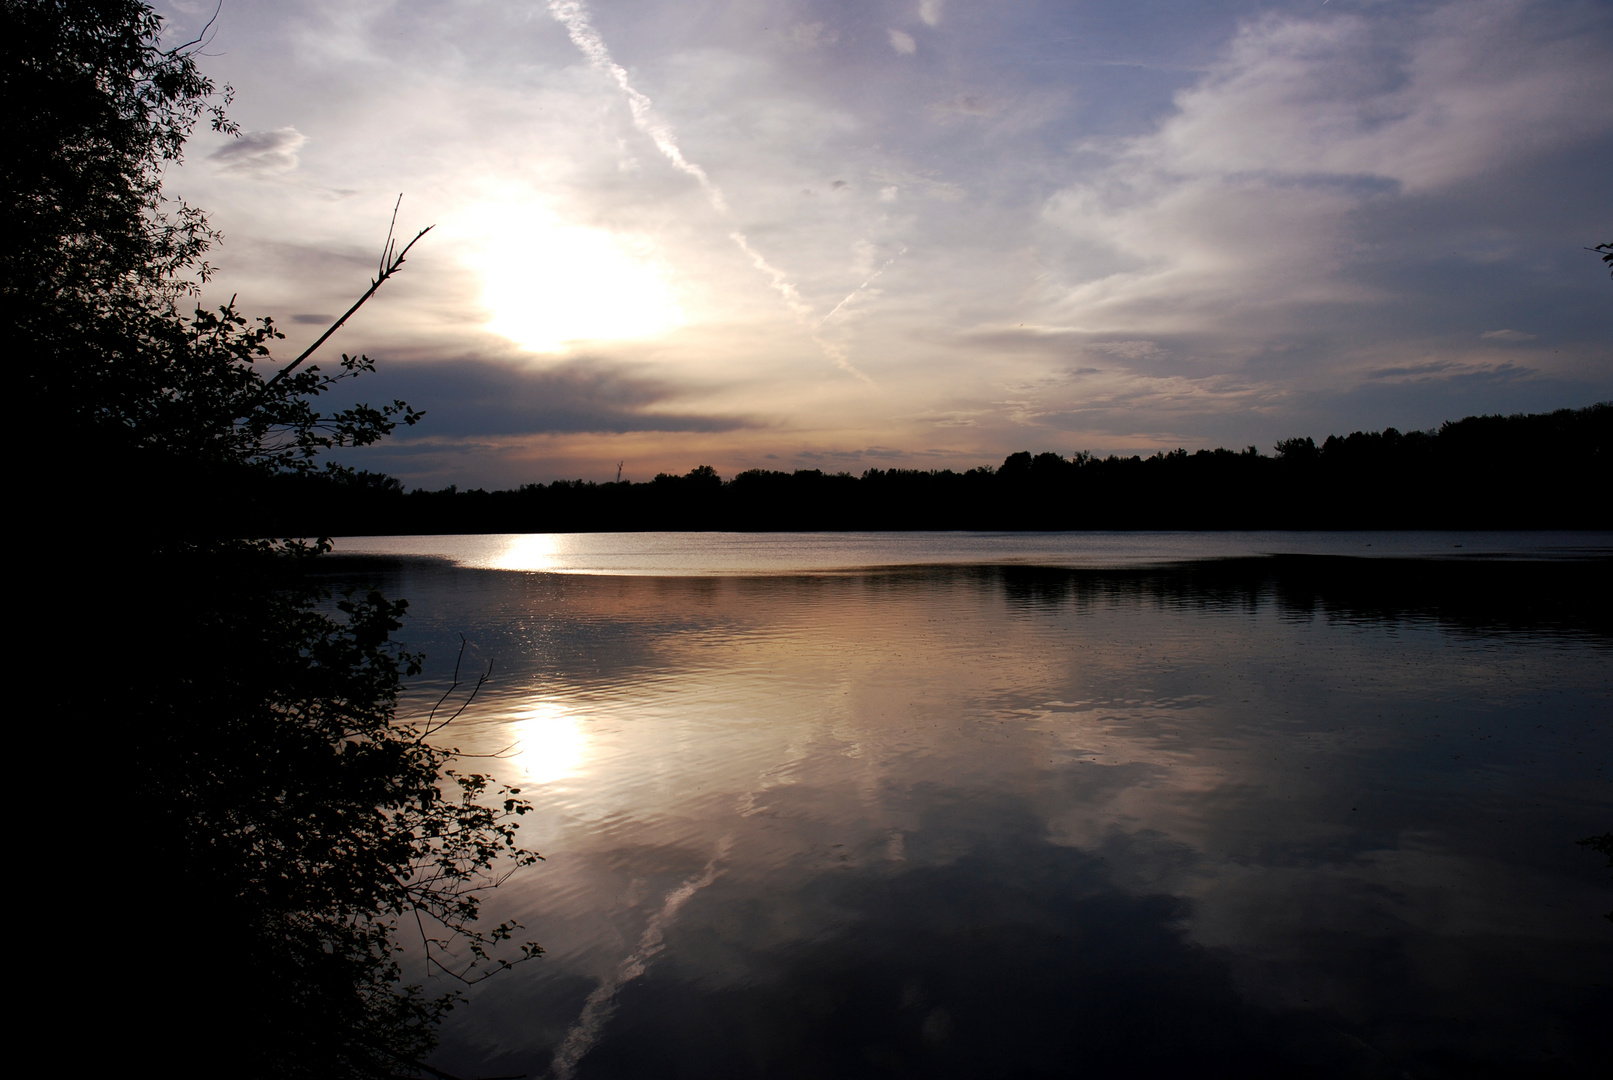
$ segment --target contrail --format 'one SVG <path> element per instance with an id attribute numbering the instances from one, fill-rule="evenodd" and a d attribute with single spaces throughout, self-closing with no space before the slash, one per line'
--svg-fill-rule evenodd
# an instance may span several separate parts
<path id="1" fill-rule="evenodd" d="M 842 308 L 880 276 L 902 255 L 906 253 L 907 249 L 905 246 L 887 260 L 879 269 L 875 271 L 819 321 L 818 326 L 822 326 L 835 316 Z"/>
<path id="2" fill-rule="evenodd" d="M 550 1065 L 548 1075 L 555 1080 L 571 1080 L 579 1063 L 596 1044 L 614 1009 L 616 996 L 623 986 L 642 975 L 652 960 L 663 948 L 666 929 L 686 902 L 722 874 L 717 865 L 727 858 L 734 841 L 732 833 L 719 837 L 715 852 L 700 874 L 690 876 L 668 894 L 661 908 L 648 922 L 635 951 L 620 963 L 615 971 L 601 982 L 588 997 L 578 1018 L 568 1030 Z M 768 779 L 801 762 L 799 756 L 763 772 L 760 786 L 754 786 L 737 800 L 740 817 L 748 817 L 762 809 L 756 805 L 758 796 L 773 786 Z"/>
<path id="3" fill-rule="evenodd" d="M 651 99 L 630 84 L 626 70 L 614 61 L 600 34 L 592 25 L 582 0 L 548 0 L 548 9 L 553 17 L 565 27 L 573 43 L 595 68 L 609 75 L 627 97 L 634 125 L 649 138 L 674 167 L 697 181 L 715 210 L 726 216 L 729 208 L 723 193 L 699 164 L 689 161 L 678 146 L 673 129 L 653 114 Z M 734 230 L 728 236 L 768 279 L 787 307 L 805 326 L 812 327 L 813 308 L 802 300 L 798 290 L 783 272 L 774 267 L 751 246 L 744 234 Z M 867 382 L 873 381 L 849 363 L 842 349 L 824 342 L 813 332 L 811 338 L 836 366 Z"/>
<path id="4" fill-rule="evenodd" d="M 614 973 L 602 981 L 586 1000 L 580 1016 L 568 1031 L 550 1066 L 550 1073 L 557 1080 L 571 1080 L 580 1061 L 594 1046 L 604 1025 L 614 1009 L 614 999 L 621 987 L 642 975 L 653 958 L 662 950 L 665 930 L 682 906 L 697 892 L 712 883 L 723 872 L 717 869 L 718 862 L 725 858 L 732 842 L 726 835 L 719 841 L 717 851 L 700 875 L 692 876 L 668 894 L 660 910 L 651 918 L 642 935 L 637 949 L 621 963 Z"/>
<path id="5" fill-rule="evenodd" d="M 804 321 L 808 320 L 812 314 L 812 309 L 802 301 L 795 286 L 789 282 L 785 274 L 767 262 L 763 256 L 752 248 L 744 234 L 736 231 L 729 234 L 732 241 L 750 258 L 757 269 L 769 277 L 773 288 L 780 293 L 786 305 L 796 316 Z"/>
<path id="6" fill-rule="evenodd" d="M 839 346 L 824 340 L 815 333 L 810 338 L 837 367 L 858 379 L 870 385 L 876 385 L 873 379 L 851 364 L 844 350 Z"/>
<path id="7" fill-rule="evenodd" d="M 615 63 L 600 35 L 593 27 L 580 0 L 549 0 L 548 7 L 552 15 L 567 28 L 570 38 L 594 67 L 610 75 L 627 97 L 635 126 L 650 138 L 674 167 L 697 180 L 716 210 L 725 214 L 728 209 L 724 195 L 700 166 L 687 160 L 681 152 L 671 127 L 653 116 L 651 99 L 629 84 L 626 70 Z"/>

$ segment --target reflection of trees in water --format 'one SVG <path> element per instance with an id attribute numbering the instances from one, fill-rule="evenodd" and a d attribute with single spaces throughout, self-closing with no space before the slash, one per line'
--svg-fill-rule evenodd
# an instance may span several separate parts
<path id="1" fill-rule="evenodd" d="M 1340 556 L 1284 555 L 1208 561 L 1137 570 L 1088 571 L 1005 567 L 973 571 L 999 584 L 1011 605 L 1038 606 L 1141 601 L 1189 608 L 1254 610 L 1272 606 L 1285 613 L 1367 621 L 1433 620 L 1443 625 L 1476 631 L 1561 632 L 1613 638 L 1613 559 L 1555 561 L 1359 558 Z"/>
<path id="2" fill-rule="evenodd" d="M 351 594 L 326 613 L 325 594 L 302 576 L 298 563 L 318 557 L 262 544 L 171 546 L 114 564 L 129 580 L 121 597 L 138 616 L 138 632 L 100 665 L 87 697 L 120 721 L 100 749 L 116 756 L 122 777 L 115 813 L 122 838 L 115 907 L 120 925 L 173 928 L 172 955 L 141 978 L 141 995 L 121 1008 L 114 1026 L 131 1045 L 162 1044 L 164 1061 L 182 1074 L 208 1071 L 224 1060 L 230 1075 L 370 1075 L 407 1069 L 434 1043 L 434 1026 L 456 995 L 427 995 L 404 978 L 400 942 L 418 934 L 431 962 L 474 978 L 463 966 L 517 927 L 476 928 L 478 891 L 496 882 L 494 863 L 507 854 L 530 861 L 514 844 L 515 817 L 525 808 L 511 792 L 492 793 L 483 777 L 453 773 L 454 754 L 431 739 L 427 724 L 399 725 L 393 716 L 398 690 L 418 664 L 390 640 L 406 605 L 371 592 Z M 188 994 L 198 963 L 201 955 L 208 993 Z"/>
<path id="3" fill-rule="evenodd" d="M 1541 633 L 1586 636 L 1603 641 L 1613 637 L 1613 559 L 1547 561 L 1366 559 L 1353 557 L 1288 555 L 1249 559 L 1229 559 L 1134 571 L 1067 571 L 1051 569 L 992 568 L 976 571 L 1000 585 L 1009 604 L 1032 608 L 1141 602 L 1205 609 L 1257 610 L 1270 605 L 1285 613 L 1367 622 L 1433 621 L 1445 627 L 1480 633 Z M 1613 870 L 1613 832 L 1578 840 L 1579 845 L 1607 856 Z"/>

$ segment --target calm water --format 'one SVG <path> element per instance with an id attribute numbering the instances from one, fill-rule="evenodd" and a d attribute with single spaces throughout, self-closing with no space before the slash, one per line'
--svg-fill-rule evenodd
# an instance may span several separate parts
<path id="1" fill-rule="evenodd" d="M 1380 532 L 1207 532 L 1113 531 L 1074 533 L 999 532 L 769 533 L 573 533 L 368 537 L 345 538 L 337 543 L 337 551 L 353 554 L 445 557 L 465 567 L 539 572 L 660 576 L 711 576 L 812 573 L 928 565 L 1012 565 L 1073 568 L 1122 567 L 1288 553 L 1295 554 L 1447 559 L 1473 557 L 1546 559 L 1613 555 L 1613 534 L 1583 531 L 1513 532 L 1384 531 Z"/>
<path id="2" fill-rule="evenodd" d="M 455 728 L 457 744 L 534 798 L 522 837 L 548 860 L 493 893 L 491 918 L 519 917 L 547 956 L 480 986 L 448 1023 L 438 1065 L 460 1076 L 1346 1076 L 1605 1075 L 1607 1015 L 1613 1015 L 1613 898 L 1603 860 L 1573 842 L 1613 828 L 1613 640 L 1606 613 L 1610 536 L 1423 534 L 790 537 L 646 535 L 394 538 L 339 543 L 338 573 L 412 600 L 405 638 L 431 658 L 404 711 L 440 692 L 461 632 L 497 676 Z M 1424 556 L 1422 564 L 1253 559 L 1183 565 L 1179 560 L 1283 552 Z"/>

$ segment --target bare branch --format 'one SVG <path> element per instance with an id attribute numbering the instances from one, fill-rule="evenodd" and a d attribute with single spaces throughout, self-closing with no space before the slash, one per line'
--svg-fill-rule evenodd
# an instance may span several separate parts
<path id="1" fill-rule="evenodd" d="M 383 249 L 377 275 L 363 295 L 312 344 L 299 356 L 269 379 L 259 396 L 260 401 L 268 395 L 269 390 L 302 364 L 378 291 L 381 286 L 401 268 L 409 251 L 417 241 L 433 229 L 434 225 L 422 229 L 401 251 L 397 251 L 391 226 Z M 397 208 L 396 204 L 392 220 L 395 227 Z"/>
<path id="2" fill-rule="evenodd" d="M 520 744 L 517 742 L 509 745 L 497 752 L 485 754 L 471 754 L 460 752 L 456 754 L 456 758 L 465 759 L 492 758 L 497 759 L 503 759 L 510 751 Z"/>
<path id="3" fill-rule="evenodd" d="M 183 56 L 186 50 L 194 46 L 204 47 L 209 42 L 205 40 L 212 29 L 221 11 L 223 0 L 218 0 L 215 10 L 194 39 L 166 51 L 163 55 L 170 57 Z"/>
<path id="4" fill-rule="evenodd" d="M 479 676 L 476 683 L 463 703 L 449 716 L 441 722 L 435 722 L 435 718 L 439 710 L 460 685 L 459 675 L 467 642 L 461 633 L 461 646 L 457 657 L 451 684 L 429 713 L 424 728 L 419 737 L 421 741 L 446 727 L 459 717 L 472 703 L 481 689 L 491 677 L 494 661 L 489 660 L 487 670 Z"/>
<path id="5" fill-rule="evenodd" d="M 429 712 L 425 728 L 430 729 L 437 712 L 459 685 L 459 676 L 467 642 L 462 632 L 460 633 L 461 645 L 456 658 L 456 662 L 450 686 Z"/>

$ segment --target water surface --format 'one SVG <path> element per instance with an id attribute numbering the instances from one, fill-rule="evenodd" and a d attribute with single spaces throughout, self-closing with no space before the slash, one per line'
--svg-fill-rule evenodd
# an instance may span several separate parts
<path id="1" fill-rule="evenodd" d="M 449 1022 L 438 1065 L 458 1075 L 649 1076 L 1349 1076 L 1600 1075 L 1613 974 L 1613 902 L 1602 860 L 1573 842 L 1613 827 L 1613 651 L 1606 616 L 1608 536 L 1387 535 L 1399 558 L 1337 559 L 1381 541 L 1357 534 L 880 537 L 686 537 L 636 539 L 404 538 L 372 540 L 337 568 L 412 601 L 405 638 L 431 658 L 404 711 L 440 693 L 461 632 L 472 663 L 494 662 L 495 679 L 451 732 L 479 765 L 521 784 L 537 807 L 522 835 L 548 859 L 492 894 L 491 918 L 519 917 L 547 956 L 480 986 Z M 507 570 L 544 549 L 548 570 Z"/>
<path id="2" fill-rule="evenodd" d="M 340 538 L 335 550 L 349 554 L 443 557 L 465 567 L 559 573 L 695 576 L 814 573 L 924 565 L 1013 565 L 1074 568 L 1122 567 L 1279 554 L 1417 558 L 1558 558 L 1613 554 L 1613 534 L 1589 531 L 1400 531 L 1322 532 L 1318 531 L 882 532 L 755 533 L 723 532 L 554 533 Z"/>

